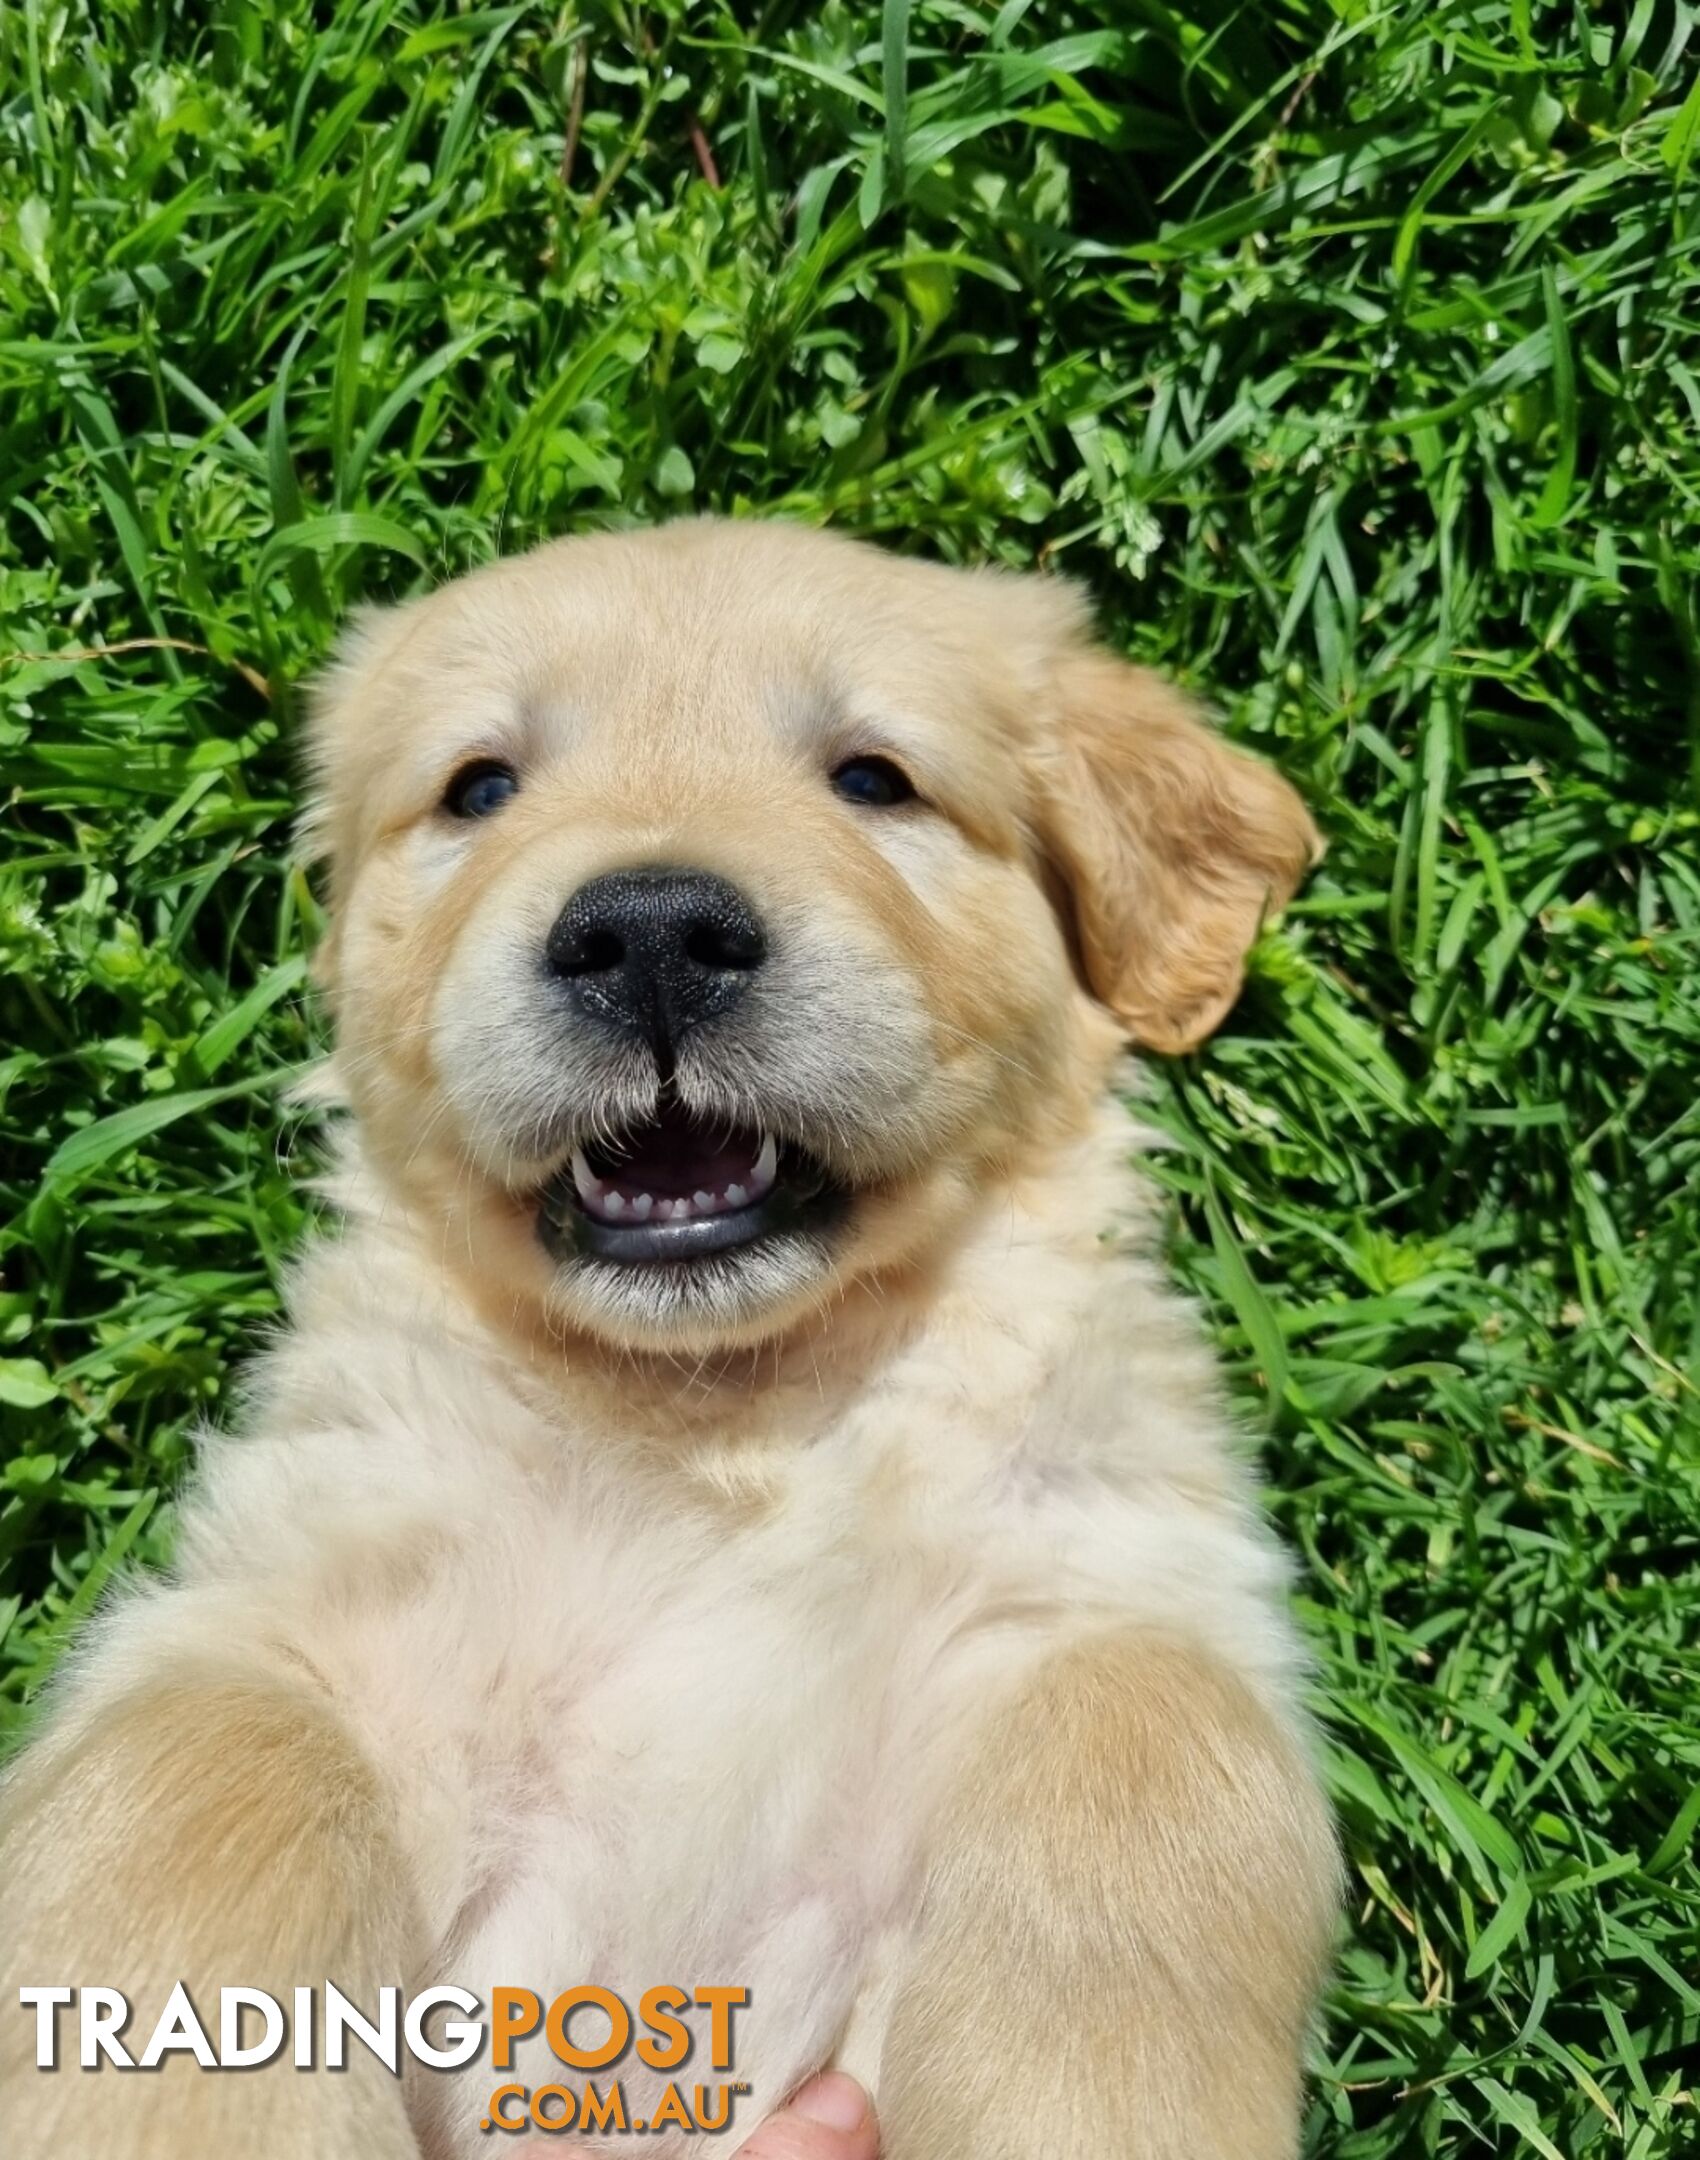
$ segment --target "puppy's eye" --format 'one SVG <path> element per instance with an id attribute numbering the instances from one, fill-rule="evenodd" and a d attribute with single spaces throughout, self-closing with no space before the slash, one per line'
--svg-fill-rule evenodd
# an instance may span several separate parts
<path id="1" fill-rule="evenodd" d="M 518 776 L 511 767 L 499 761 L 485 760 L 469 764 L 454 776 L 445 792 L 444 809 L 457 818 L 478 819 L 490 816 L 519 789 Z"/>
<path id="2" fill-rule="evenodd" d="M 834 789 L 845 799 L 862 806 L 886 808 L 914 799 L 916 790 L 906 774 L 891 760 L 877 755 L 849 759 L 835 769 L 831 776 Z"/>

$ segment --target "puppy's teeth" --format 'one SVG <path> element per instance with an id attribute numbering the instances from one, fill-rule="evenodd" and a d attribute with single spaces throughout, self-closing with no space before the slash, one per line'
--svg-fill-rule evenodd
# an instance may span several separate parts
<path id="1" fill-rule="evenodd" d="M 777 1146 L 773 1133 L 764 1133 L 761 1146 L 752 1173 L 751 1188 L 755 1195 L 765 1194 L 775 1182 L 777 1166 Z"/>
<path id="2" fill-rule="evenodd" d="M 610 1218 L 616 1218 L 624 1212 L 625 1204 L 623 1196 L 617 1191 L 610 1190 L 603 1194 L 599 1203 L 600 1211 Z"/>
<path id="3" fill-rule="evenodd" d="M 707 1213 L 713 1210 L 715 1206 L 714 1195 L 710 1191 L 697 1190 L 692 1197 L 695 1208 L 699 1213 Z"/>
<path id="4" fill-rule="evenodd" d="M 733 1183 L 726 1188 L 725 1197 L 728 1208 L 734 1209 L 747 1204 L 749 1195 L 741 1184 Z"/>
<path id="5" fill-rule="evenodd" d="M 640 1192 L 632 1197 L 629 1204 L 632 1215 L 639 1221 L 649 1220 L 655 1201 L 650 1193 Z"/>
<path id="6" fill-rule="evenodd" d="M 602 1199 L 601 1182 L 593 1175 L 583 1148 L 574 1148 L 571 1160 L 572 1174 L 579 1199 L 593 1210 Z"/>

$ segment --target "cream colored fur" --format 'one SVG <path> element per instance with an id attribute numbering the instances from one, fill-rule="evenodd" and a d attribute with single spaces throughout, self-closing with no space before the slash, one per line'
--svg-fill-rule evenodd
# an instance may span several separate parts
<path id="1" fill-rule="evenodd" d="M 1163 837 L 1114 807 L 1141 783 L 1129 767 L 1096 803 L 1109 662 L 1093 662 L 1091 741 L 1069 734 L 1082 627 L 1067 594 L 900 564 L 816 535 L 706 527 L 550 551 L 445 595 L 458 662 L 492 705 L 491 622 L 548 669 L 548 563 L 601 622 L 599 661 L 559 673 L 562 703 L 675 716 L 515 820 L 508 852 L 474 860 L 417 809 L 377 800 L 415 736 L 494 723 L 424 682 L 452 665 L 440 643 L 407 660 L 410 610 L 370 629 L 327 707 L 319 741 L 338 911 L 329 969 L 357 1116 L 335 1185 L 343 1220 L 299 1264 L 288 1333 L 259 1359 L 235 1433 L 207 1440 L 170 1583 L 130 1585 L 91 1629 L 0 1803 L 0 2116 L 28 2157 L 481 2154 L 485 2074 L 369 2076 L 36 2073 L 16 1985 L 65 1979 L 134 1987 L 150 2024 L 169 1982 L 529 1985 L 740 1983 L 744 2130 L 811 2069 L 838 2060 L 874 2084 L 892 2160 L 1125 2152 L 1146 2160 L 1280 2160 L 1295 2149 L 1300 2051 L 1331 1917 L 1333 1853 L 1306 1751 L 1284 1564 L 1261 1520 L 1194 1316 L 1161 1279 L 1130 1115 L 1107 1090 L 1116 1031 L 1070 970 L 1069 938 L 1127 1022 L 1172 1045 L 1223 1008 L 1264 905 L 1284 898 L 1314 842 L 1297 802 L 1162 695 Z M 445 982 L 598 865 L 586 831 L 607 851 L 694 847 L 798 922 L 794 1020 L 771 1018 L 762 1056 L 813 1060 L 816 1091 L 844 1090 L 844 1154 L 870 1196 L 825 1274 L 671 1339 L 557 1284 L 526 1230 L 526 1165 L 443 1086 Z M 879 695 L 927 723 L 948 812 L 870 844 L 788 751 L 770 793 L 797 806 L 785 832 L 745 802 L 755 754 L 713 716 L 761 707 L 775 638 L 802 619 L 810 653 L 849 615 L 884 625 Z M 889 1123 L 857 1127 L 849 1053 L 860 989 L 806 963 L 814 891 L 822 915 L 884 987 Z M 615 800 L 668 757 L 686 759 L 676 811 L 573 826 L 569 803 Z M 1117 928 L 1108 847 L 1126 848 L 1145 916 Z M 750 624 L 703 656 L 672 593 L 698 579 L 698 623 Z M 1094 848 L 1091 893 L 1066 931 L 1047 897 L 1057 876 L 1080 892 Z M 648 608 L 621 632 L 613 594 L 629 574 Z M 861 642 L 834 655 L 843 681 L 875 665 Z M 1188 761 L 1208 797 L 1188 846 Z M 652 670 L 699 687 L 691 720 Z M 552 2060 L 532 2046 L 512 2075 L 546 2082 Z M 1121 671 L 1136 758 L 1141 679 Z M 517 1038 L 499 1048 L 509 1082 L 533 1052 Z"/>

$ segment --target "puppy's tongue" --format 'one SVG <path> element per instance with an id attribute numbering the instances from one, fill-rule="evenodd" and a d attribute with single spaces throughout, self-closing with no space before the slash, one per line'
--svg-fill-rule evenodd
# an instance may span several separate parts
<path id="1" fill-rule="evenodd" d="M 613 1140 L 574 1151 L 573 1182 L 581 1205 L 592 1218 L 611 1223 L 680 1220 L 725 1213 L 757 1202 L 773 1188 L 777 1168 L 777 1147 L 772 1135 L 750 1130 L 730 1132 L 702 1125 L 676 1106 L 668 1106 L 651 1122 L 625 1130 Z"/>

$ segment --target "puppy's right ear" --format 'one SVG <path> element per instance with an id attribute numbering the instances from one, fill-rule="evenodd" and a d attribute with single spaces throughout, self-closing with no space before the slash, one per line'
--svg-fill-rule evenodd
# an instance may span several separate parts
<path id="1" fill-rule="evenodd" d="M 303 804 L 295 826 L 294 850 L 302 864 L 326 866 L 329 925 L 311 960 L 312 975 L 322 988 L 334 987 L 340 904 L 359 849 L 364 805 L 377 756 L 377 730 L 370 727 L 379 673 L 405 642 L 411 628 L 412 604 L 396 606 L 362 605 L 349 616 L 326 663 L 309 685 L 307 718 L 303 742 L 304 783 Z"/>

